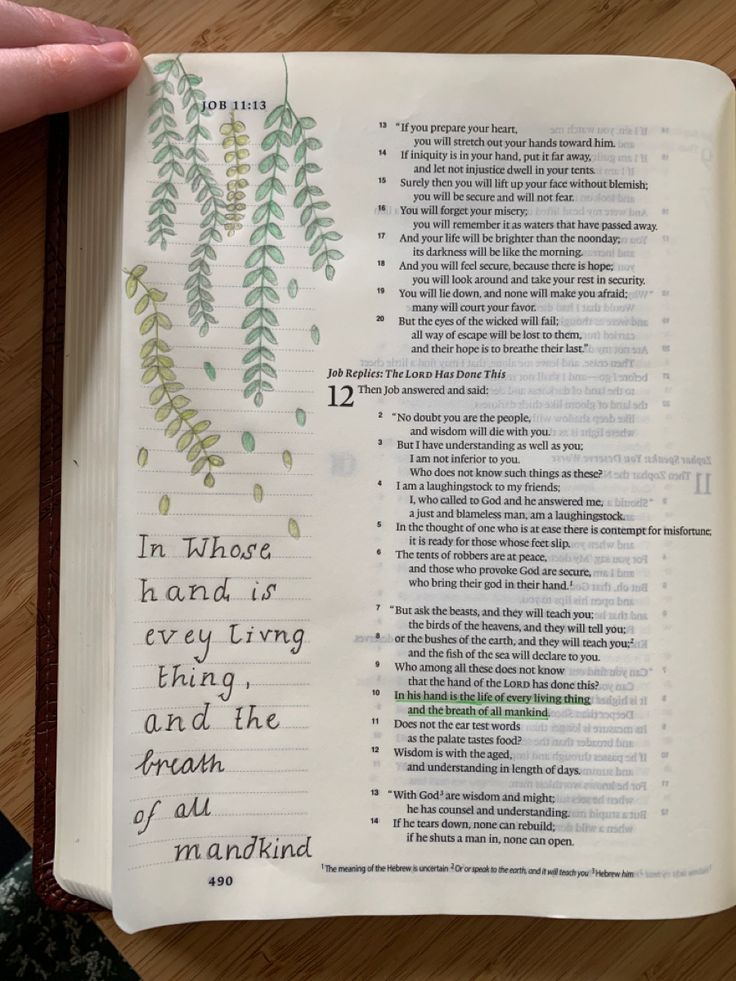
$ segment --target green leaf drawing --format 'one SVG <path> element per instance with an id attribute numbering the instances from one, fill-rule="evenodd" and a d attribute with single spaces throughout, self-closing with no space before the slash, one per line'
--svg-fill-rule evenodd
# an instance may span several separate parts
<path id="1" fill-rule="evenodd" d="M 210 113 L 202 108 L 205 102 L 205 93 L 199 86 L 203 79 L 186 71 L 180 57 L 176 58 L 181 72 L 177 88 L 182 107 L 186 112 L 186 121 L 189 128 L 186 134 L 187 148 L 184 155 L 189 164 L 184 176 L 200 209 L 200 231 L 197 243 L 192 250 L 188 267 L 189 275 L 185 283 L 187 293 L 188 315 L 191 323 L 198 331 L 200 336 L 205 336 L 213 325 L 217 323 L 214 313 L 214 301 L 211 278 L 211 263 L 217 260 L 215 245 L 223 241 L 220 227 L 225 224 L 225 206 L 222 192 L 208 165 L 208 158 L 200 142 L 211 140 L 211 134 L 203 124 L 202 118 Z"/>
<path id="2" fill-rule="evenodd" d="M 298 408 L 295 413 L 296 421 L 298 426 L 303 427 L 306 423 L 306 412 L 302 408 Z"/>
<path id="3" fill-rule="evenodd" d="M 252 398 L 257 408 L 263 404 L 265 394 L 273 390 L 277 376 L 275 350 L 279 323 L 276 310 L 280 302 L 277 266 L 285 264 L 284 253 L 277 243 L 285 238 L 283 229 L 284 209 L 278 198 L 286 195 L 290 169 L 294 168 L 295 205 L 300 211 L 300 222 L 313 271 L 323 271 L 329 281 L 335 276 L 335 262 L 344 256 L 333 246 L 342 236 L 334 228 L 334 218 L 324 213 L 331 207 L 320 187 L 313 183 L 312 175 L 323 169 L 309 155 L 322 148 L 322 142 L 311 132 L 317 125 L 312 116 L 297 116 L 289 97 L 289 74 L 286 59 L 282 54 L 284 69 L 284 100 L 267 113 L 264 123 L 265 132 L 260 147 L 264 154 L 258 163 L 257 170 L 264 178 L 256 188 L 252 231 L 248 242 L 252 248 L 245 261 L 246 274 L 243 281 L 247 312 L 241 325 L 246 332 L 243 381 L 245 398 Z M 300 289 L 296 278 L 290 278 L 286 287 L 289 298 L 295 299 Z M 319 329 L 315 325 L 310 333 L 314 344 L 319 344 Z M 231 127 L 226 134 L 228 138 L 234 136 L 231 116 Z"/>
<path id="4" fill-rule="evenodd" d="M 176 58 L 159 62 L 154 69 L 154 74 L 158 77 L 149 90 L 152 101 L 148 111 L 150 122 L 147 130 L 152 138 L 153 161 L 158 167 L 157 173 L 159 181 L 153 191 L 148 211 L 149 219 L 147 227 L 149 245 L 157 245 L 164 251 L 170 238 L 175 235 L 174 219 L 177 209 L 178 190 L 175 185 L 176 177 L 184 177 L 183 154 L 180 144 L 182 137 L 177 127 L 174 104 L 171 98 L 175 91 L 173 79 L 178 79 L 181 73 L 180 63 Z M 130 298 L 133 294 L 128 291 L 133 287 L 129 281 L 125 288 Z"/>
<path id="5" fill-rule="evenodd" d="M 175 223 L 179 193 L 177 186 L 178 178 L 188 184 L 200 211 L 200 231 L 197 243 L 191 252 L 186 283 L 188 312 L 192 324 L 203 337 L 215 323 L 210 264 L 216 260 L 215 245 L 223 239 L 220 229 L 224 222 L 224 207 L 223 194 L 210 169 L 201 142 L 209 140 L 211 136 L 201 121 L 210 112 L 201 108 L 205 103 L 205 92 L 199 87 L 203 79 L 186 71 L 180 56 L 159 62 L 153 70 L 157 78 L 150 90 L 153 100 L 149 108 L 149 134 L 152 138 L 153 162 L 159 165 L 158 174 L 160 181 L 154 190 L 149 211 L 148 242 L 166 249 L 169 238 L 176 234 Z M 188 129 L 183 136 L 177 127 L 174 102 L 175 97 L 179 101 Z"/>
<path id="6" fill-rule="evenodd" d="M 187 461 L 192 464 L 191 473 L 197 474 L 206 469 L 203 482 L 209 488 L 215 485 L 213 469 L 224 464 L 223 458 L 211 453 L 211 449 L 220 439 L 220 435 L 205 432 L 212 426 L 209 420 L 192 421 L 199 413 L 191 404 L 191 399 L 184 393 L 184 386 L 176 377 L 170 344 L 162 338 L 162 331 L 171 329 L 171 319 L 160 310 L 159 304 L 168 297 L 166 293 L 146 284 L 142 278 L 148 271 L 142 264 L 131 271 L 123 270 L 127 276 L 126 289 L 131 299 L 139 297 L 135 307 L 137 313 L 150 310 L 140 326 L 141 334 L 147 336 L 140 349 L 142 380 L 144 384 L 153 386 L 149 394 L 149 404 L 155 408 L 154 417 L 158 423 L 166 422 L 165 435 L 169 438 L 177 437 L 176 450 L 185 454 Z M 166 495 L 159 504 L 160 513 L 168 513 L 169 499 Z M 142 448 L 139 452 L 138 461 L 140 465 L 143 452 L 147 461 L 148 452 Z M 140 304 L 144 296 L 147 301 L 145 305 Z M 165 499 L 167 510 L 161 510 Z M 127 286 L 132 280 L 134 289 Z"/>
<path id="7" fill-rule="evenodd" d="M 243 227 L 242 220 L 246 208 L 245 197 L 245 190 L 249 182 L 245 176 L 250 170 L 250 165 L 245 163 L 250 153 L 247 146 L 249 140 L 244 123 L 236 118 L 232 110 L 229 122 L 220 125 L 220 132 L 223 137 L 222 144 L 224 151 L 224 158 L 227 165 L 226 174 L 227 178 L 226 191 L 225 229 L 228 236 L 232 236 Z"/>
<path id="8" fill-rule="evenodd" d="M 293 465 L 293 458 L 291 452 L 285 449 L 282 454 L 282 461 L 284 466 L 287 470 L 291 470 Z"/>
<path id="9" fill-rule="evenodd" d="M 137 462 L 140 467 L 146 467 L 148 460 L 148 451 L 146 447 L 141 447 L 138 452 L 137 458 Z"/>
<path id="10" fill-rule="evenodd" d="M 208 361 L 205 361 L 203 365 L 204 370 L 206 374 L 210 381 L 215 381 L 216 377 L 216 370 L 212 364 Z"/>
<path id="11" fill-rule="evenodd" d="M 158 509 L 160 514 L 165 515 L 169 513 L 170 505 L 170 499 L 168 495 L 164 493 L 159 500 Z"/>
<path id="12" fill-rule="evenodd" d="M 322 167 L 311 159 L 311 154 L 321 149 L 323 145 L 320 139 L 313 135 L 308 135 L 316 126 L 315 118 L 308 116 L 299 117 L 288 99 L 288 67 L 285 58 L 282 54 L 286 78 L 284 102 L 284 110 L 290 121 L 290 144 L 293 149 L 293 162 L 297 167 L 294 180 L 296 192 L 293 202 L 295 207 L 300 210 L 300 223 L 312 262 L 312 268 L 315 272 L 323 270 L 327 279 L 332 280 L 335 275 L 335 264 L 344 254 L 334 247 L 333 243 L 341 239 L 342 235 L 334 229 L 334 219 L 324 213 L 331 207 L 321 187 L 313 183 L 312 175 L 322 172 Z"/>
<path id="13" fill-rule="evenodd" d="M 264 494 L 263 487 L 258 483 L 256 483 L 253 488 L 253 496 L 255 501 L 260 504 L 263 500 Z"/>
<path id="14" fill-rule="evenodd" d="M 245 452 L 250 453 L 254 452 L 255 448 L 255 439 L 251 432 L 243 432 L 241 439 L 242 445 Z"/>
<path id="15" fill-rule="evenodd" d="M 320 329 L 315 323 L 310 329 L 310 337 L 312 342 L 315 346 L 319 345 L 320 341 Z"/>
<path id="16" fill-rule="evenodd" d="M 282 147 L 290 145 L 289 118 L 284 118 L 284 106 L 278 106 L 266 117 L 265 126 L 268 131 L 261 142 L 261 149 L 267 152 L 258 165 L 258 172 L 267 176 L 257 187 L 255 196 L 257 204 L 252 217 L 254 227 L 249 240 L 252 250 L 245 259 L 246 274 L 242 284 L 247 291 L 244 302 L 248 311 L 242 323 L 247 350 L 242 360 L 243 366 L 244 398 L 252 398 L 257 408 L 263 404 L 264 394 L 273 390 L 276 377 L 274 346 L 278 343 L 272 328 L 279 326 L 275 306 L 280 302 L 276 266 L 284 264 L 284 252 L 272 241 L 284 239 L 284 233 L 279 223 L 284 219 L 284 211 L 276 197 L 286 195 L 286 188 L 276 171 L 288 169 L 288 162 L 281 152 Z"/>
<path id="17" fill-rule="evenodd" d="M 300 539 L 301 533 L 297 520 L 293 517 L 289 519 L 288 526 L 288 532 L 291 537 L 295 539 Z"/>

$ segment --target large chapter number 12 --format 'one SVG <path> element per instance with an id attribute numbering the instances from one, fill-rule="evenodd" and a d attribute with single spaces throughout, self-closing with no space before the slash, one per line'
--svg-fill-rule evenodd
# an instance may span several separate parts
<path id="1" fill-rule="evenodd" d="M 344 385 L 339 387 L 340 396 L 338 401 L 338 390 L 336 385 L 329 385 L 330 397 L 329 407 L 353 407 L 354 403 L 353 399 L 354 391 L 353 387 L 349 385 Z"/>

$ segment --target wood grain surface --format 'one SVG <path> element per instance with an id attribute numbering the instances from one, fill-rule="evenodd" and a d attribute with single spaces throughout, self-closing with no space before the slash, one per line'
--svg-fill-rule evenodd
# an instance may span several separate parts
<path id="1" fill-rule="evenodd" d="M 484 979 L 488 981 L 718 981 L 736 978 L 736 910 L 708 917 L 675 921 L 597 922 L 491 917 L 381 917 L 208 924 L 153 930 L 131 937 L 117 930 L 109 914 L 98 914 L 97 922 L 146 981 L 233 979 Z M 431 0 L 159 0 L 52 0 L 46 5 L 76 16 L 128 30 L 145 52 L 201 50 L 403 50 L 410 51 L 611 53 L 666 56 L 706 61 L 736 75 L 736 4 L 719 0 L 495 0 L 485 3 Z M 35 596 L 43 235 L 46 126 L 40 122 L 0 137 L 0 590 L 0 808 L 29 841 L 32 833 L 32 799 Z"/>

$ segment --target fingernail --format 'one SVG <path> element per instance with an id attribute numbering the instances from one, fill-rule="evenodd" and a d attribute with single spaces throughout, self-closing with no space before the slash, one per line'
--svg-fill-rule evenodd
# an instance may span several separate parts
<path id="1" fill-rule="evenodd" d="M 93 26 L 98 35 L 101 43 L 120 41 L 128 42 L 132 42 L 132 38 L 125 32 L 117 29 L 98 25 Z"/>
<path id="2" fill-rule="evenodd" d="M 107 60 L 116 64 L 123 64 L 131 60 L 138 55 L 137 49 L 132 43 L 119 41 L 103 43 L 98 49 Z"/>

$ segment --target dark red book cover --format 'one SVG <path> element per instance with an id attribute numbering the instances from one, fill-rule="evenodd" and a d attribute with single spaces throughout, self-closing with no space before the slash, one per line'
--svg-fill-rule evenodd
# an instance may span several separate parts
<path id="1" fill-rule="evenodd" d="M 96 905 L 66 892 L 55 879 L 53 872 L 55 820 L 59 582 L 60 507 L 61 501 L 61 457 L 66 259 L 66 218 L 68 155 L 68 116 L 52 116 L 49 123 L 49 152 L 46 221 L 43 328 L 38 567 L 34 823 L 33 842 L 33 877 L 37 895 L 49 907 L 70 912 L 100 909 Z"/>

